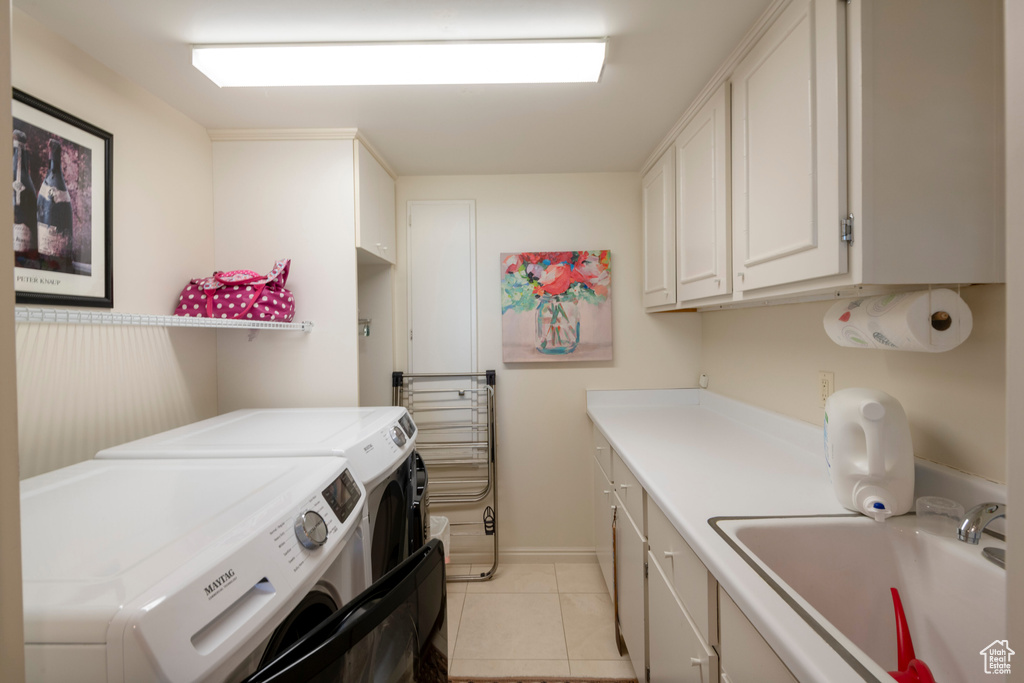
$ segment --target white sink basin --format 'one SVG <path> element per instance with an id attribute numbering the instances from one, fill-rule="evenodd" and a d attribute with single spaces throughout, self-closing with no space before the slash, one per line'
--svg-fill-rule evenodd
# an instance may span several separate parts
<path id="1" fill-rule="evenodd" d="M 719 518 L 711 521 L 713 526 L 782 597 L 848 660 L 872 660 L 887 671 L 897 669 L 896 629 L 890 586 L 899 590 L 917 657 L 928 664 L 938 683 L 1004 680 L 1001 676 L 985 675 L 981 651 L 994 641 L 1006 639 L 1006 572 L 981 556 L 983 547 L 1005 548 L 1004 542 L 986 534 L 976 547 L 949 537 L 940 537 L 918 530 L 915 515 L 905 515 L 879 523 L 860 515 L 838 516 L 767 518 Z M 866 669 L 862 673 L 869 682 L 873 677 Z"/>

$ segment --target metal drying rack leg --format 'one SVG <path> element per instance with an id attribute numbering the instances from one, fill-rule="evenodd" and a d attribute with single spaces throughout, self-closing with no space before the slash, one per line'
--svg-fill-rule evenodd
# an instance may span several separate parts
<path id="1" fill-rule="evenodd" d="M 480 484 L 479 490 L 441 495 L 430 494 L 428 500 L 428 512 L 430 504 L 449 505 L 478 503 L 491 496 L 492 505 L 485 508 L 482 522 L 457 522 L 450 526 L 484 526 L 484 534 L 493 536 L 493 563 L 489 570 L 480 574 L 448 575 L 448 581 L 457 582 L 485 581 L 493 578 L 498 566 L 498 495 L 496 457 L 496 420 L 495 397 L 496 371 L 491 370 L 481 373 L 392 373 L 393 405 L 405 407 L 417 423 L 417 447 L 429 469 L 432 464 L 436 469 L 486 465 L 487 473 L 486 479 L 433 479 L 430 484 L 442 485 L 463 484 Z M 418 421 L 415 413 L 442 415 L 459 411 L 479 411 L 481 406 L 442 405 L 444 396 L 453 394 L 464 400 L 468 395 L 474 402 L 480 394 L 486 395 L 486 425 L 481 425 L 472 420 L 467 423 Z M 460 379 L 485 380 L 485 387 L 475 389 L 415 389 L 415 380 L 430 382 Z M 423 431 L 434 433 L 441 432 L 469 432 L 466 439 L 451 438 L 443 441 L 429 441 L 418 443 Z M 437 457 L 447 452 L 463 453 L 484 452 L 484 458 L 464 457 Z M 417 408 L 416 396 L 429 397 L 430 404 Z M 486 428 L 486 440 L 481 440 L 478 433 Z M 425 457 L 425 453 L 437 453 L 432 458 Z"/>

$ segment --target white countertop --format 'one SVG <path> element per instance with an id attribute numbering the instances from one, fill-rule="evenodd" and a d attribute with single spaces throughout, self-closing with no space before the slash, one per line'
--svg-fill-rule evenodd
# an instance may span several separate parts
<path id="1" fill-rule="evenodd" d="M 719 535 L 707 520 L 718 516 L 764 516 L 847 513 L 834 496 L 823 459 L 822 431 L 819 427 L 697 389 L 637 391 L 587 391 L 588 415 L 646 490 L 650 501 L 658 506 L 791 671 L 802 683 L 862 683 L 863 679 Z M 1001 487 L 918 460 L 917 465 L 917 495 L 940 495 L 967 482 L 982 489 L 957 497 L 972 505 L 971 498 L 998 500 Z M 883 668 L 873 665 L 881 681 L 889 678 Z"/>

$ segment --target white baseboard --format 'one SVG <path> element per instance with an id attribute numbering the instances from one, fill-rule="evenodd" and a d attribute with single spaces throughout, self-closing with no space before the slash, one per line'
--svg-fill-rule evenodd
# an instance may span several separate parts
<path id="1" fill-rule="evenodd" d="M 554 563 L 597 563 L 595 549 L 591 547 L 539 548 L 521 547 L 503 549 L 499 551 L 499 564 Z M 473 564 L 490 566 L 493 562 L 493 555 L 489 552 L 465 552 L 459 553 L 453 552 L 450 557 L 450 565 L 457 565 Z"/>

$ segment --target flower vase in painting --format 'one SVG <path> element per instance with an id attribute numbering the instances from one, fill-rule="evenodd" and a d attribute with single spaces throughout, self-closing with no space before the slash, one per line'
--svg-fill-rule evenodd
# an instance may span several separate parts
<path id="1" fill-rule="evenodd" d="M 567 360 L 611 360 L 610 253 L 606 250 L 593 251 L 502 253 L 502 309 L 503 361 L 508 362 Z"/>

